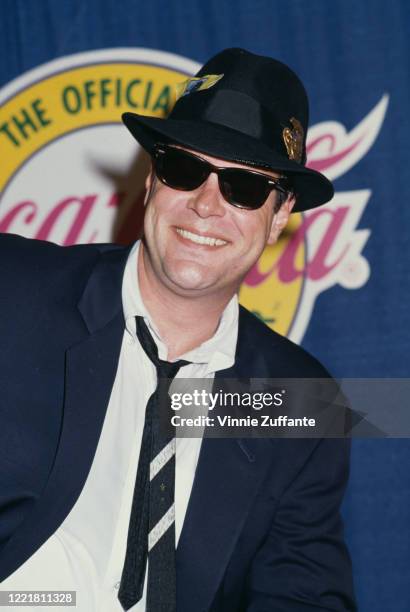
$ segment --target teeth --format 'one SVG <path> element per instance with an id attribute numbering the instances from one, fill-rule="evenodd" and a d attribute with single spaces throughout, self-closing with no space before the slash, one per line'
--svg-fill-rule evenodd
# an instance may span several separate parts
<path id="1" fill-rule="evenodd" d="M 207 237 L 198 235 L 183 229 L 177 228 L 176 230 L 178 234 L 187 239 L 193 242 L 198 244 L 202 244 L 212 246 L 221 246 L 227 244 L 227 242 L 223 240 L 215 238 Z"/>

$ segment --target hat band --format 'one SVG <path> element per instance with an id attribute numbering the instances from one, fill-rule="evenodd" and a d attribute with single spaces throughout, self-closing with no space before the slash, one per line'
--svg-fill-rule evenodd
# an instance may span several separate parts
<path id="1" fill-rule="evenodd" d="M 282 135 L 283 129 L 288 124 L 279 121 L 263 106 L 254 99 L 238 91 L 226 90 L 219 90 L 215 92 L 211 90 L 206 90 L 202 92 L 197 92 L 184 96 L 177 101 L 169 117 L 173 119 L 211 122 L 234 130 L 263 142 L 267 146 L 288 159 L 287 150 Z"/>

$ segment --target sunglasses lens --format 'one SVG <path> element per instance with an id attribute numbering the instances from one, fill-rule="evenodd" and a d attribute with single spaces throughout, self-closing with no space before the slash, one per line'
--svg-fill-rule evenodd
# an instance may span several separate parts
<path id="1" fill-rule="evenodd" d="M 155 167 L 156 173 L 159 179 L 167 185 L 175 189 L 188 191 L 196 189 L 205 181 L 209 174 L 209 170 L 207 164 L 190 154 L 175 148 L 170 148 L 159 152 L 156 158 Z"/>
<path id="2" fill-rule="evenodd" d="M 245 170 L 237 169 L 225 169 L 220 172 L 220 188 L 223 195 L 231 204 L 241 206 L 239 207 L 250 209 L 256 209 L 262 206 L 270 193 L 270 189 L 268 179 L 261 175 L 251 173 Z"/>

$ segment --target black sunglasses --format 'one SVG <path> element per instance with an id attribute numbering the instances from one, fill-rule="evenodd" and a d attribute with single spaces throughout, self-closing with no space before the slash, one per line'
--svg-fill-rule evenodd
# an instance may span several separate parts
<path id="1" fill-rule="evenodd" d="M 258 171 L 227 167 L 217 167 L 199 156 L 175 147 L 163 145 L 156 147 L 153 156 L 153 161 L 156 174 L 160 181 L 166 185 L 177 190 L 190 191 L 195 189 L 205 182 L 211 173 L 216 173 L 218 177 L 219 188 L 225 200 L 236 207 L 252 210 L 260 208 L 265 202 L 271 191 L 275 189 L 281 194 L 281 204 L 291 190 L 288 180 L 284 178 L 274 179 L 263 173 Z"/>

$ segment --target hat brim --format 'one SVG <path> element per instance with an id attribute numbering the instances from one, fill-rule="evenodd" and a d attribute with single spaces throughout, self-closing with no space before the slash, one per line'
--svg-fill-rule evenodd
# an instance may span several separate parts
<path id="1" fill-rule="evenodd" d="M 230 161 L 247 164 L 257 167 L 282 171 L 290 177 L 296 194 L 296 201 L 293 212 L 299 212 L 319 206 L 331 200 L 334 194 L 332 183 L 322 174 L 301 165 L 278 154 L 260 141 L 243 133 L 216 123 L 168 118 L 164 119 L 139 115 L 135 113 L 123 113 L 122 118 L 124 123 L 134 137 L 148 153 L 152 153 L 156 144 L 171 142 L 185 146 L 209 155 Z"/>

